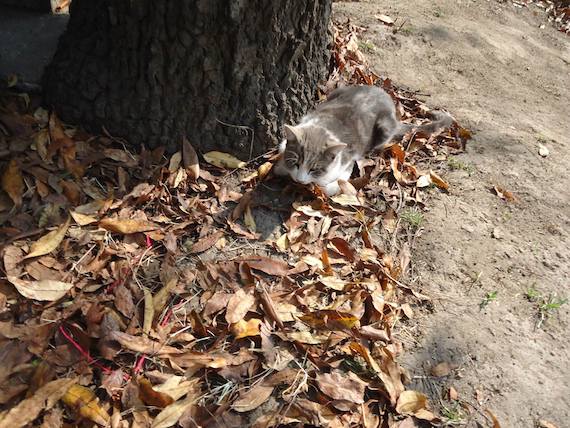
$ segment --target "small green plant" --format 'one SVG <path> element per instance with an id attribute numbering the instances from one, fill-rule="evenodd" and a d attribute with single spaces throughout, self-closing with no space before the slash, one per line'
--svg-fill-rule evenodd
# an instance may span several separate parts
<path id="1" fill-rule="evenodd" d="M 496 291 L 491 291 L 486 294 L 484 298 L 481 302 L 479 306 L 480 306 L 480 309 L 482 309 L 488 305 L 491 302 L 497 299 L 498 292 Z"/>
<path id="2" fill-rule="evenodd" d="M 402 211 L 398 216 L 411 227 L 414 229 L 419 229 L 421 225 L 422 225 L 424 221 L 424 214 L 416 209 L 407 209 Z"/>
<path id="3" fill-rule="evenodd" d="M 565 304 L 568 302 L 568 299 L 560 299 L 555 295 L 551 294 L 547 298 L 543 298 L 541 302 L 538 307 L 539 315 L 539 320 L 537 324 L 537 328 L 540 328 L 543 322 L 561 308 Z"/>
<path id="4" fill-rule="evenodd" d="M 525 294 L 525 297 L 530 301 L 537 301 L 541 296 L 540 292 L 533 287 L 530 287 Z"/>
<path id="5" fill-rule="evenodd" d="M 448 166 L 453 170 L 462 170 L 468 172 L 470 175 L 473 171 L 473 167 L 470 165 L 463 162 L 455 157 L 448 157 L 447 162 Z"/>
<path id="6" fill-rule="evenodd" d="M 369 40 L 364 41 L 360 40 L 358 44 L 359 44 L 359 48 L 363 51 L 367 53 L 371 53 L 375 51 L 376 49 L 376 45 L 375 47 L 374 43 Z"/>
<path id="7" fill-rule="evenodd" d="M 453 425 L 458 424 L 463 422 L 464 417 L 458 404 L 456 403 L 451 407 L 447 407 L 443 404 L 442 407 L 441 414 L 446 420 L 447 425 Z"/>
<path id="8" fill-rule="evenodd" d="M 438 18 L 443 16 L 444 15 L 442 11 L 440 9 L 436 9 L 433 11 L 433 15 Z"/>

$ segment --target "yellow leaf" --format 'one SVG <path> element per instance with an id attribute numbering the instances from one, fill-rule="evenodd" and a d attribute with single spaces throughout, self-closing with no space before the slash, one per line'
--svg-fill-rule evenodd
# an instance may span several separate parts
<path id="1" fill-rule="evenodd" d="M 73 219 L 79 226 L 83 226 L 88 225 L 94 223 L 98 221 L 97 219 L 91 216 L 87 215 L 74 211 L 70 211 L 70 214 Z"/>
<path id="2" fill-rule="evenodd" d="M 7 167 L 2 176 L 2 189 L 7 193 L 14 203 L 17 208 L 22 204 L 22 198 L 25 186 L 24 185 L 23 177 L 22 177 L 20 169 L 16 160 L 12 159 L 9 163 Z"/>
<path id="3" fill-rule="evenodd" d="M 90 420 L 98 425 L 105 426 L 108 424 L 110 417 L 98 404 L 98 399 L 90 389 L 80 385 L 76 384 L 71 386 L 62 398 L 62 401 L 79 413 L 79 415 Z"/>
<path id="4" fill-rule="evenodd" d="M 229 168 L 233 169 L 238 168 L 242 168 L 246 166 L 246 163 L 229 154 L 221 152 L 216 151 L 212 151 L 204 154 L 204 159 L 209 163 L 215 166 L 222 168 Z"/>
<path id="5" fill-rule="evenodd" d="M 273 163 L 269 162 L 265 162 L 264 164 L 260 165 L 257 171 L 259 176 L 259 179 L 262 180 L 268 175 L 271 170 L 273 166 Z"/>
<path id="6" fill-rule="evenodd" d="M 50 232 L 39 239 L 31 245 L 30 252 L 24 258 L 28 258 L 40 256 L 45 255 L 50 253 L 57 248 L 63 239 L 68 229 L 70 224 L 71 218 L 68 218 L 65 223 L 55 230 Z"/>
<path id="7" fill-rule="evenodd" d="M 99 226 L 107 230 L 114 232 L 125 234 L 129 234 L 149 231 L 157 229 L 156 225 L 150 222 L 142 220 L 126 219 L 122 219 L 104 218 L 99 222 Z"/>
<path id="8" fill-rule="evenodd" d="M 260 336 L 260 328 L 262 323 L 263 322 L 259 319 L 254 318 L 247 321 L 243 320 L 239 320 L 238 322 L 230 325 L 230 330 L 237 340 L 245 337 Z"/>
<path id="9" fill-rule="evenodd" d="M 20 294 L 27 298 L 42 301 L 56 301 L 63 297 L 73 286 L 73 284 L 69 283 L 52 280 L 28 281 L 22 280 L 16 277 L 8 276 L 8 281 L 14 285 Z"/>
<path id="10" fill-rule="evenodd" d="M 187 171 L 189 177 L 195 182 L 199 176 L 200 170 L 199 164 L 198 157 L 195 150 L 186 137 L 183 137 L 182 150 L 182 158 L 183 164 Z"/>
<path id="11" fill-rule="evenodd" d="M 168 169 L 170 173 L 177 171 L 182 161 L 182 154 L 179 150 L 178 152 L 174 153 L 171 158 L 169 164 Z"/>

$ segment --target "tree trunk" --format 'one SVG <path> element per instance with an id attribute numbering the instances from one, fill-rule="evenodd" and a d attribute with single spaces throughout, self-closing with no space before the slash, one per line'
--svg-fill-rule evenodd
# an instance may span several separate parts
<path id="1" fill-rule="evenodd" d="M 44 76 L 45 100 L 48 107 L 53 107 L 63 120 L 81 125 L 94 132 L 101 132 L 102 126 L 113 135 L 124 137 L 131 143 L 153 148 L 164 144 L 170 152 L 178 150 L 182 136 L 187 136 L 194 146 L 204 151 L 221 150 L 232 152 L 246 159 L 273 146 L 281 136 L 283 124 L 296 121 L 314 101 L 318 81 L 327 75 L 330 36 L 328 30 L 332 0 L 72 0 L 68 29 L 61 38 L 55 55 Z"/>

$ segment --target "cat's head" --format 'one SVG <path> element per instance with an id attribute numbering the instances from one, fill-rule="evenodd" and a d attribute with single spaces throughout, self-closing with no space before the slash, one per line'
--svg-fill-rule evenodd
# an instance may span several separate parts
<path id="1" fill-rule="evenodd" d="M 308 125 L 294 126 L 285 125 L 286 140 L 282 148 L 284 164 L 293 180 L 303 184 L 314 183 L 324 186 L 334 180 L 335 171 L 340 165 L 340 154 L 346 146 L 327 130 L 319 126 Z"/>

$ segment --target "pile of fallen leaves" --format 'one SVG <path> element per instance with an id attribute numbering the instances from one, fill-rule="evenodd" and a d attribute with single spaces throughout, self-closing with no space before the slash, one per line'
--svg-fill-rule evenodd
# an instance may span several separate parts
<path id="1" fill-rule="evenodd" d="M 91 136 L 65 125 L 24 95 L 3 94 L 0 109 L 0 236 L 3 273 L 0 283 L 0 426 L 19 427 L 34 422 L 50 428 L 66 424 L 169 427 L 242 426 L 267 427 L 290 424 L 379 427 L 414 426 L 418 420 L 438 422 L 422 393 L 405 390 L 406 375 L 395 359 L 403 348 L 393 334 L 404 318 L 414 316 L 411 305 L 428 298 L 405 282 L 411 258 L 408 243 L 397 245 L 402 227 L 398 214 L 407 206 L 423 206 L 426 192 L 449 189 L 436 172 L 419 168 L 412 159 L 444 160 L 448 152 L 460 150 L 468 133 L 455 125 L 451 131 L 435 136 L 411 135 L 385 152 L 358 165 L 358 173 L 339 196 L 328 198 L 317 188 L 305 189 L 271 177 L 274 152 L 247 164 L 223 152 L 197 154 L 188 140 L 181 142 L 181 151 L 169 157 L 160 149 L 134 151 L 113 136 Z M 334 80 L 380 84 L 394 96 L 403 120 L 422 120 L 429 115 L 429 108 L 370 72 L 353 41 L 357 30 L 348 27 L 337 30 L 333 68 Z"/>

